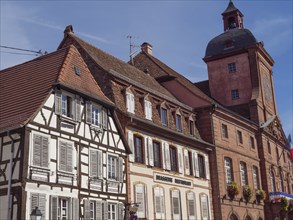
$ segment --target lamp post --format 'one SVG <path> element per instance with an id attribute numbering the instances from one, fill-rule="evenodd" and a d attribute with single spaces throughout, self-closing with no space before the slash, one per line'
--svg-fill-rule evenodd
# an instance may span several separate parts
<path id="1" fill-rule="evenodd" d="M 31 220 L 41 220 L 42 214 L 38 207 L 35 207 L 31 213 Z"/>

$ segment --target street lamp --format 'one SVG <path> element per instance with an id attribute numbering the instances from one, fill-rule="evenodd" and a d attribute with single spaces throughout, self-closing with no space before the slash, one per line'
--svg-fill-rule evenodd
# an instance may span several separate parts
<path id="1" fill-rule="evenodd" d="M 31 220 L 41 220 L 42 214 L 38 207 L 35 207 L 31 213 Z"/>

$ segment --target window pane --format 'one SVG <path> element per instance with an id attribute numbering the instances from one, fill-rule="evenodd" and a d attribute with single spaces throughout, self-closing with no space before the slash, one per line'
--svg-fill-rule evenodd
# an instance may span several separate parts
<path id="1" fill-rule="evenodd" d="M 225 169 L 226 179 L 226 183 L 229 184 L 232 182 L 232 164 L 230 159 L 229 158 L 225 158 Z"/>
<path id="2" fill-rule="evenodd" d="M 153 144 L 154 161 L 154 166 L 157 167 L 161 167 L 161 148 L 160 143 L 154 141 Z"/>
<path id="3" fill-rule="evenodd" d="M 144 163 L 143 154 L 143 147 L 142 138 L 137 136 L 134 136 L 134 140 L 135 154 L 135 162 Z"/>
<path id="4" fill-rule="evenodd" d="M 161 120 L 163 125 L 167 125 L 167 109 L 163 108 L 161 108 Z"/>
<path id="5" fill-rule="evenodd" d="M 172 171 L 178 171 L 177 168 L 177 151 L 175 147 L 171 146 L 170 146 L 169 150 L 170 154 L 170 158 L 171 168 Z"/>
<path id="6" fill-rule="evenodd" d="M 198 159 L 199 171 L 199 177 L 203 178 L 207 177 L 205 175 L 205 164 L 204 157 L 202 155 L 198 155 Z"/>
<path id="7" fill-rule="evenodd" d="M 178 131 L 182 131 L 181 119 L 181 115 L 176 114 L 176 130 Z"/>

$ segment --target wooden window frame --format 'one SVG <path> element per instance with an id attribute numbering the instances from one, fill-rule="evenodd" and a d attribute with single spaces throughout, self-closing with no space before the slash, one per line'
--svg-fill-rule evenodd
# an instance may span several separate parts
<path id="1" fill-rule="evenodd" d="M 144 138 L 142 136 L 134 134 L 133 136 L 134 148 L 134 162 L 139 163 L 145 164 L 143 163 L 145 163 L 145 159 L 144 144 Z M 136 139 L 140 139 L 141 141 L 141 146 L 137 146 L 137 144 Z M 138 153 L 137 149 L 140 148 L 141 153 L 141 157 L 142 158 L 138 157 Z"/>
<path id="2" fill-rule="evenodd" d="M 153 150 L 154 158 L 153 156 L 154 163 L 154 167 L 161 168 L 162 168 L 162 149 L 161 142 L 160 142 L 153 140 Z M 157 144 L 159 151 L 159 155 L 156 155 L 155 146 Z M 159 160 L 159 167 L 156 163 L 157 159 L 156 161 L 157 156 Z"/>
<path id="3" fill-rule="evenodd" d="M 169 146 L 170 158 L 170 168 L 171 168 L 170 170 L 174 172 L 179 172 L 178 159 L 178 152 L 176 147 L 172 145 Z"/>

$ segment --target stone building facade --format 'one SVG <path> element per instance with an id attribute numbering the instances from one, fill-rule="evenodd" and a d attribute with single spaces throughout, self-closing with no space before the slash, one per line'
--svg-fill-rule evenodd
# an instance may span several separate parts
<path id="1" fill-rule="evenodd" d="M 224 32 L 210 41 L 207 46 L 204 60 L 207 64 L 208 70 L 208 80 L 194 84 L 153 56 L 152 46 L 148 43 L 143 43 L 141 52 L 134 59 L 134 65 L 141 70 L 146 70 L 163 86 L 182 102 L 196 109 L 197 114 L 199 131 L 203 139 L 215 145 L 215 150 L 210 159 L 214 214 L 215 219 L 273 219 L 289 215 L 280 209 L 280 197 L 292 198 L 292 160 L 289 156 L 289 150 L 286 146 L 286 139 L 277 112 L 273 86 L 272 72 L 273 60 L 264 48 L 262 42 L 258 42 L 250 31 L 244 28 L 243 15 L 234 5 L 231 0 L 226 10 L 222 13 L 224 26 Z M 241 192 L 234 196 L 229 195 L 228 188 L 231 182 L 235 182 Z M 258 196 L 263 189 L 268 195 L 264 201 L 260 201 Z M 248 200 L 246 193 L 249 187 L 254 195 Z"/>

